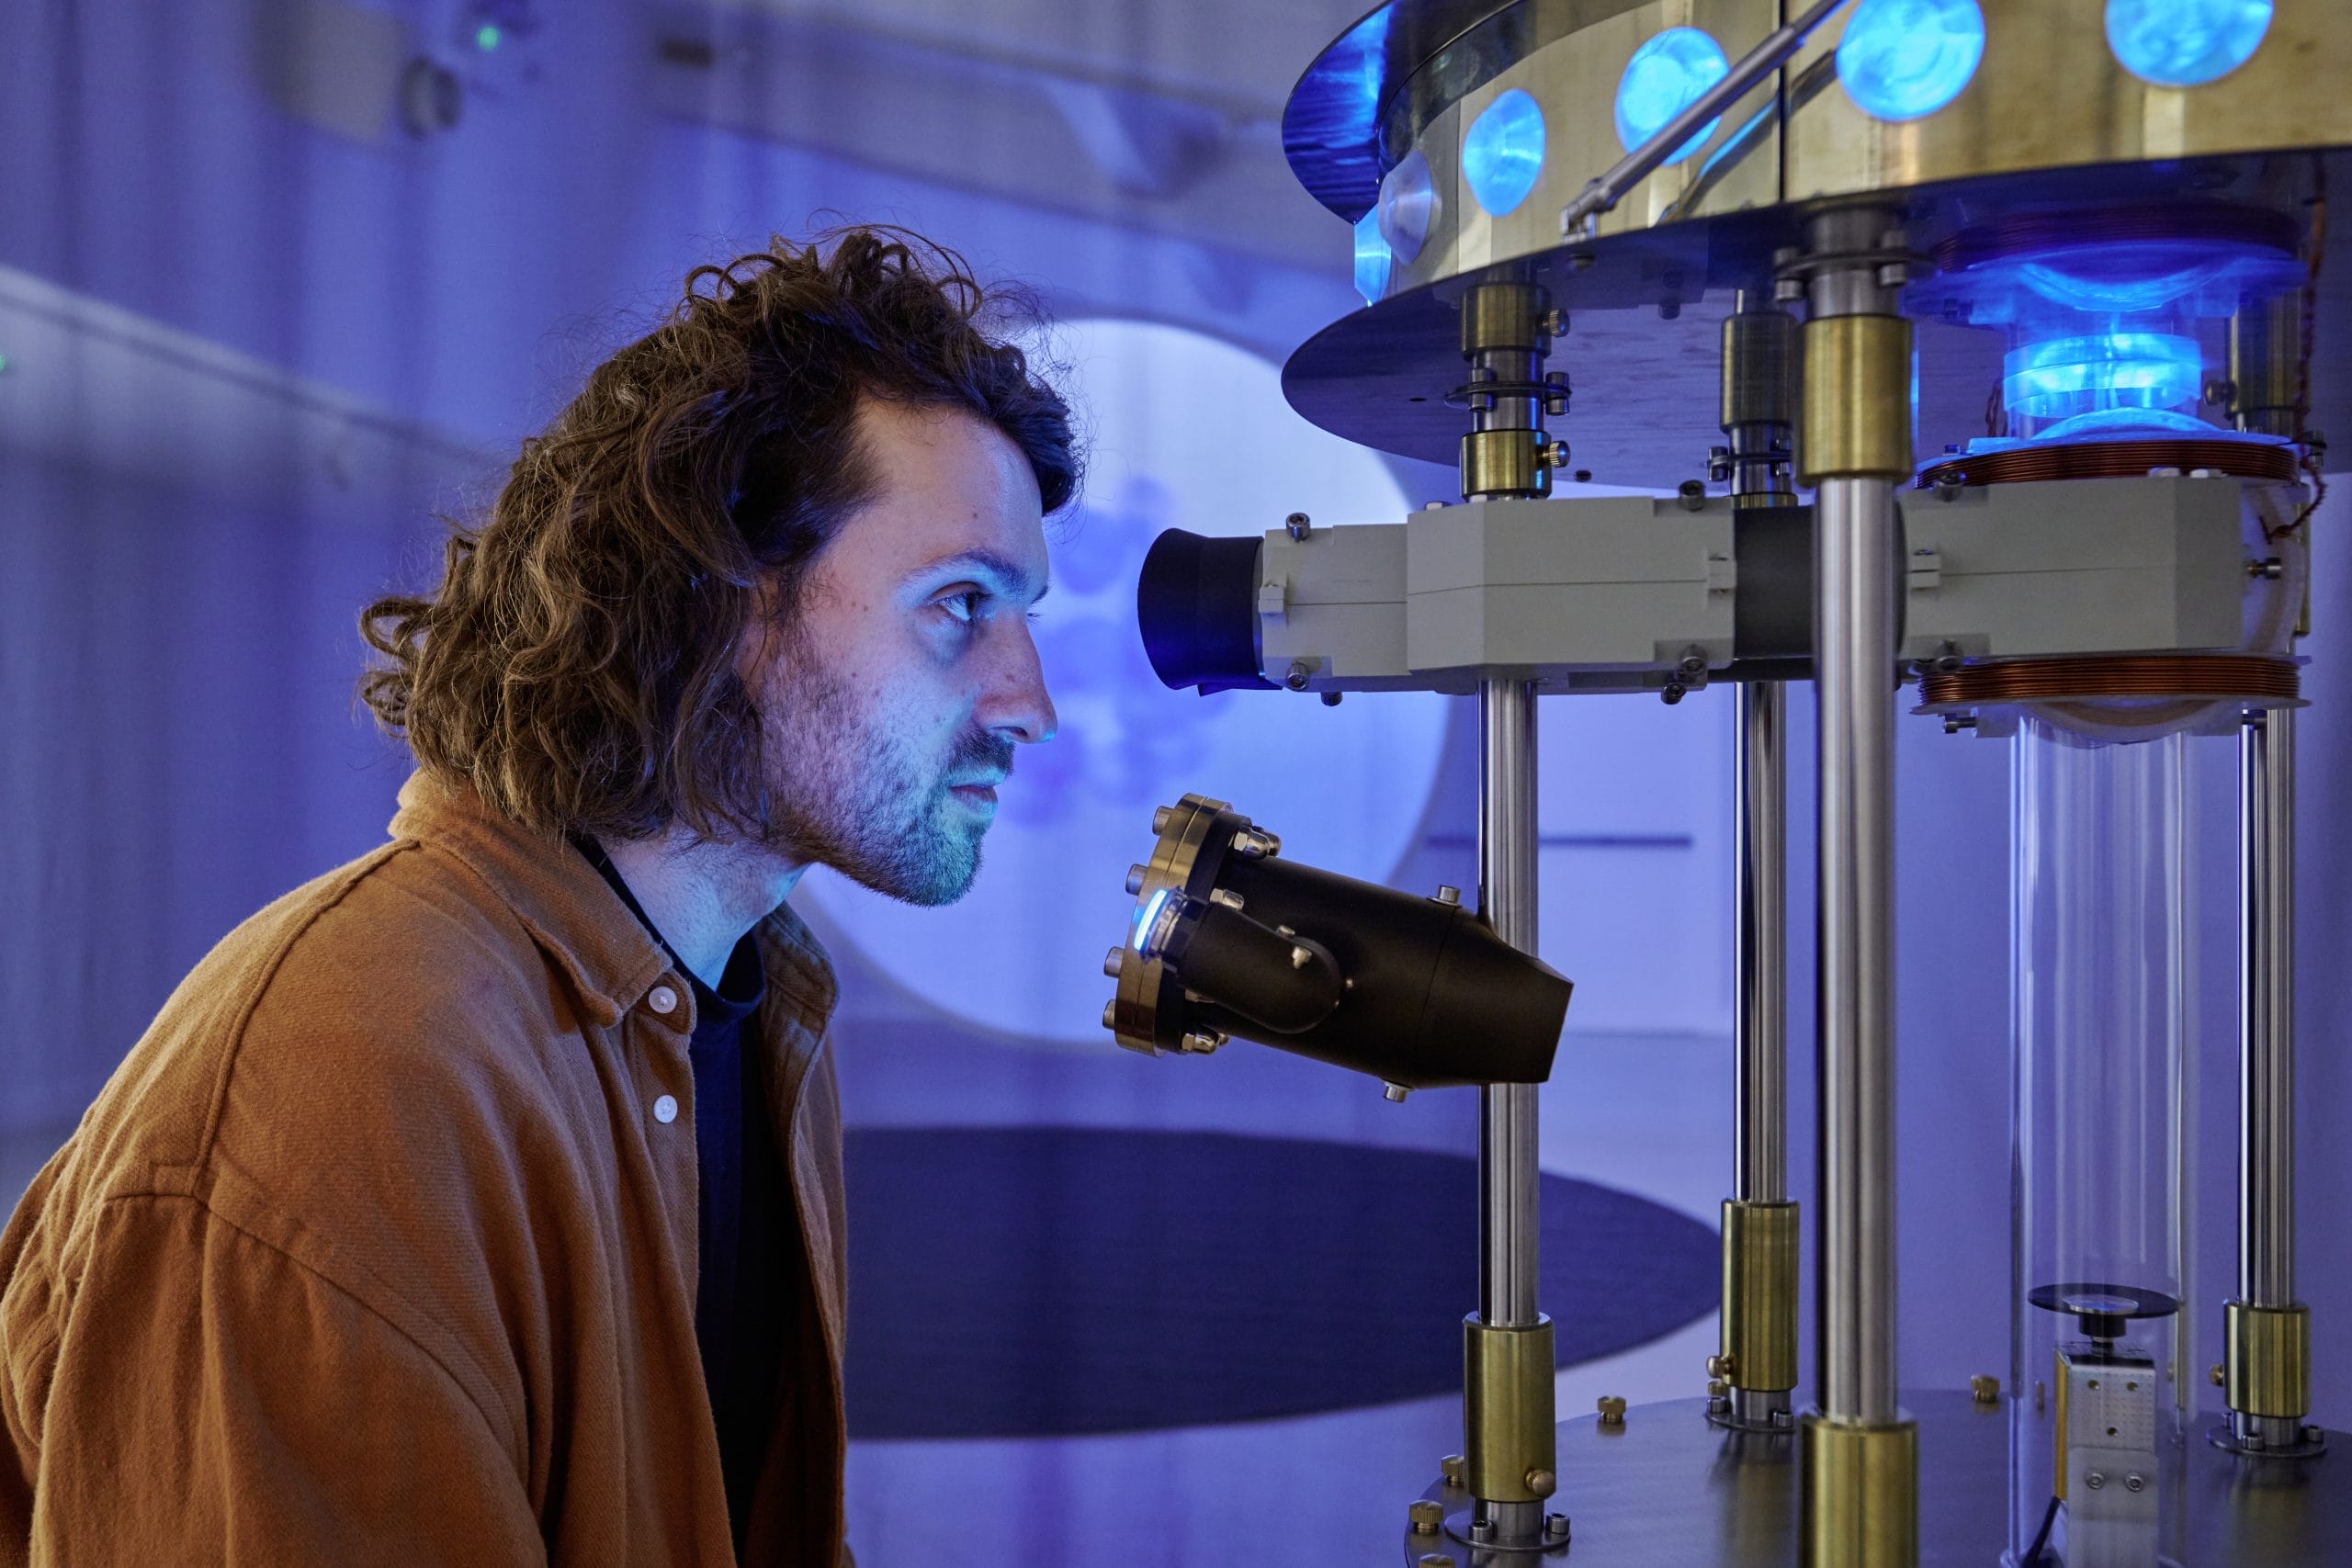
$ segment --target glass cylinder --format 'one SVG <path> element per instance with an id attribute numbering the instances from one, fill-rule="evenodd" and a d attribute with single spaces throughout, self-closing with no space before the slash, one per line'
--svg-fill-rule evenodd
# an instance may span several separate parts
<path id="1" fill-rule="evenodd" d="M 2008 1564 L 2021 1568 L 2148 1568 L 2179 1561 L 2185 1413 L 2178 1374 L 2187 1244 L 2188 1069 L 2195 1015 L 2191 737 L 2101 744 L 2029 718 L 2015 742 L 2013 782 L 2013 1315 Z"/>

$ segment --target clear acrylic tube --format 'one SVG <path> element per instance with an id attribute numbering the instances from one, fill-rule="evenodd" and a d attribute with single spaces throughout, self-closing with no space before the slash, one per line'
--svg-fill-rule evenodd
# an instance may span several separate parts
<path id="1" fill-rule="evenodd" d="M 2189 1269 L 2184 1213 L 2188 1154 L 2187 1079 L 2195 1015 L 2192 737 L 2103 745 L 2029 719 L 2014 743 L 2012 903 L 2013 1307 L 2009 1562 L 2018 1568 L 2148 1568 L 2178 1561 L 2183 1469 L 2179 1305 Z"/>

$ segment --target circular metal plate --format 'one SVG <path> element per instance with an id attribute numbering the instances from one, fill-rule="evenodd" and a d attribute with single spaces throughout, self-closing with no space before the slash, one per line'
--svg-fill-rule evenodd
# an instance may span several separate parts
<path id="1" fill-rule="evenodd" d="M 1797 1558 L 1797 1437 L 1725 1432 L 1708 1424 L 1702 1397 L 1635 1407 L 1620 1427 L 1601 1427 L 1590 1416 L 1562 1424 L 1557 1432 L 1559 1491 L 1545 1506 L 1572 1519 L 1572 1562 L 1661 1568 L 1784 1568 Z M 2256 1562 L 2269 1568 L 2312 1568 L 2352 1562 L 2352 1487 L 2326 1469 L 2336 1459 L 2245 1461 L 2193 1439 L 2186 1445 L 2188 1534 L 2183 1560 L 2198 1568 Z M 1905 1403 L 1920 1426 L 1919 1568 L 1994 1568 L 2006 1547 L 2008 1424 L 2006 1403 L 1980 1406 L 1967 1393 L 1939 1391 L 1910 1395 Z M 1403 1535 L 1405 1563 L 1439 1551 L 1462 1567 L 1496 1568 L 1503 1561 L 1444 1540 L 1408 1533 Z M 1460 1489 L 1440 1487 L 1424 1494 L 1453 1511 L 1469 1503 Z"/>

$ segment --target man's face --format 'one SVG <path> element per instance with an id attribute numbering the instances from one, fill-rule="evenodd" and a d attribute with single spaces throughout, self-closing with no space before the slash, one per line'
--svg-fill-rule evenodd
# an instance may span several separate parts
<path id="1" fill-rule="evenodd" d="M 921 906 L 951 903 L 969 889 L 1015 743 L 1049 740 L 1057 724 L 1029 626 L 1029 611 L 1046 590 L 1048 566 L 1037 481 L 1017 445 L 991 424 L 965 412 L 866 401 L 857 419 L 877 495 L 845 524 L 812 566 L 797 612 L 782 608 L 789 627 L 779 636 L 748 638 L 739 671 L 760 709 L 774 841 L 798 860 L 829 864 L 874 889 Z"/>

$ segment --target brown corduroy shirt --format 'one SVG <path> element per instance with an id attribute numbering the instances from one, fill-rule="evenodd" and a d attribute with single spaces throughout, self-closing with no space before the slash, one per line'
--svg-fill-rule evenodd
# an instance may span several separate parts
<path id="1" fill-rule="evenodd" d="M 719 1565 L 734 1562 L 717 1438 L 695 1344 L 696 1208 L 691 987 L 594 869 L 565 844 L 505 821 L 468 791 L 419 773 L 404 787 L 389 845 L 279 899 L 228 936 L 182 984 L 23 1200 L 0 1243 L 0 1562 L 83 1564 L 376 1564 Z M 763 1565 L 846 1562 L 842 1544 L 843 1233 L 838 1100 L 824 1034 L 836 990 L 823 950 L 787 908 L 757 931 L 768 987 L 760 1019 L 777 1142 L 792 1183 L 808 1265 L 772 1440 L 751 1513 L 744 1562 Z"/>

